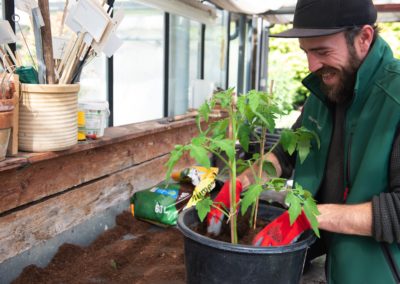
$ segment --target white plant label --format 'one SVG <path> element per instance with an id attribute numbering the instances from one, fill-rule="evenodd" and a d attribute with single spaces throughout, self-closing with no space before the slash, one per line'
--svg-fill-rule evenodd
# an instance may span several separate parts
<path id="1" fill-rule="evenodd" d="M 16 42 L 17 39 L 15 34 L 11 27 L 10 23 L 6 20 L 1 20 L 0 23 L 0 44 L 7 44 Z"/>

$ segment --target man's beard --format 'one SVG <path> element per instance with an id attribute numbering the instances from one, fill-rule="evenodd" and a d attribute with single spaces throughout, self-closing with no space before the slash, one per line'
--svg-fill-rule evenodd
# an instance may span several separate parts
<path id="1" fill-rule="evenodd" d="M 348 65 L 341 69 L 339 69 L 329 66 L 324 66 L 315 73 L 321 78 L 321 89 L 326 96 L 327 96 L 328 100 L 334 103 L 343 103 L 350 99 L 353 95 L 355 82 L 358 69 L 361 64 L 361 61 L 355 53 L 356 52 L 349 49 L 349 60 Z M 339 77 L 338 84 L 333 86 L 329 86 L 323 83 L 322 76 L 324 72 L 335 72 Z"/>

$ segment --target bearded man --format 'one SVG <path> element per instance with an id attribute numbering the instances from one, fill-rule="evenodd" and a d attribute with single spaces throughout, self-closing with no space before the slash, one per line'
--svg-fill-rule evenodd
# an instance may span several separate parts
<path id="1" fill-rule="evenodd" d="M 311 93 L 294 128 L 303 126 L 318 133 L 321 144 L 319 149 L 315 142 L 308 157 L 303 163 L 278 148 L 268 157 L 274 164 L 279 175 L 290 178 L 294 169 L 294 181 L 312 192 L 317 201 L 320 214 L 317 218 L 322 236 L 309 251 L 309 258 L 326 253 L 326 270 L 328 282 L 341 284 L 352 283 L 400 283 L 400 136 L 399 132 L 400 112 L 400 62 L 394 58 L 390 47 L 378 34 L 376 26 L 377 12 L 371 0 L 299 0 L 295 10 L 293 28 L 273 36 L 278 37 L 299 38 L 299 45 L 307 57 L 310 74 L 302 82 Z M 263 230 L 255 240 L 258 245 L 268 244 L 275 233 L 281 229 L 281 220 L 270 224 L 268 230 Z M 245 174 L 239 177 L 245 188 L 250 182 Z"/>

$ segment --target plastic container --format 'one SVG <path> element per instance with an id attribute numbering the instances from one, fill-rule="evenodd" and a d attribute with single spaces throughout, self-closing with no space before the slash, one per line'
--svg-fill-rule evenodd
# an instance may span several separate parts
<path id="1" fill-rule="evenodd" d="M 78 109 L 77 117 L 78 129 L 78 135 L 77 137 L 78 141 L 85 141 L 86 139 L 85 121 L 85 115 L 84 110 Z"/>
<path id="2" fill-rule="evenodd" d="M 246 245 L 233 244 L 215 240 L 199 234 L 189 228 L 199 222 L 196 210 L 192 208 L 182 212 L 178 219 L 178 227 L 184 235 L 184 248 L 186 272 L 186 283 L 205 283 L 209 284 L 214 283 L 271 283 L 276 284 L 299 283 L 301 278 L 307 249 L 316 239 L 311 230 L 302 235 L 298 242 L 286 246 L 272 247 L 257 247 Z M 270 206 L 260 203 L 259 212 L 259 218 L 268 219 L 273 219 L 283 213 L 282 209 Z"/>
<path id="3" fill-rule="evenodd" d="M 21 92 L 19 116 L 19 122 L 18 145 L 20 150 L 32 152 L 38 152 L 66 150 L 77 144 L 77 112 L 79 84 L 56 85 L 32 84 L 21 84 Z"/>
<path id="4" fill-rule="evenodd" d="M 103 136 L 105 128 L 108 126 L 108 119 L 110 114 L 109 110 L 109 106 L 107 101 L 79 101 L 79 109 L 83 110 L 85 114 L 85 127 L 86 137 L 93 139 L 95 139 Z"/>

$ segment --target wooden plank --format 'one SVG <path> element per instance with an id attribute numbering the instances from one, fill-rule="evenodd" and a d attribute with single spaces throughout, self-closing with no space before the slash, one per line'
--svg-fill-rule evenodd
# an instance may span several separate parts
<path id="1" fill-rule="evenodd" d="M 399 12 L 400 10 L 400 4 L 396 3 L 391 3 L 389 4 L 376 4 L 375 7 L 376 8 L 378 12 Z"/>
<path id="2" fill-rule="evenodd" d="M 49 0 L 39 0 L 38 3 L 45 25 L 41 28 L 42 44 L 43 55 L 45 63 L 46 69 L 46 80 L 47 84 L 55 84 L 54 60 L 53 55 L 52 38 L 50 18 L 49 5 Z"/>
<path id="3" fill-rule="evenodd" d="M 19 105 L 20 87 L 19 76 L 15 74 L 13 76 L 13 80 L 15 88 L 14 99 L 15 103 L 13 113 L 13 125 L 11 131 L 8 148 L 7 151 L 7 156 L 15 156 L 18 152 L 18 140 L 19 118 Z"/>
<path id="4" fill-rule="evenodd" d="M 46 241 L 67 230 L 68 230 L 113 206 L 123 201 L 128 200 L 133 193 L 139 190 L 147 188 L 163 180 L 165 172 L 162 165 L 167 161 L 167 155 L 111 175 L 75 189 L 20 210 L 4 216 L 0 217 L 0 263 L 29 249 L 38 244 Z M 180 162 L 179 167 L 187 167 L 193 163 L 186 157 Z"/>
<path id="5" fill-rule="evenodd" d="M 19 152 L 16 156 L 17 159 L 14 158 L 5 160 L 0 162 L 0 172 L 8 170 L 22 168 L 30 165 L 30 164 L 70 155 L 72 154 L 113 144 L 120 142 L 127 141 L 152 134 L 160 133 L 174 129 L 183 128 L 194 133 L 198 132 L 194 119 L 187 119 L 180 121 L 164 123 L 160 123 L 159 121 L 165 121 L 165 119 L 160 119 L 158 120 L 149 121 L 116 127 L 107 128 L 105 131 L 105 135 L 100 139 L 81 142 L 77 145 L 65 151 L 45 152 L 38 153 L 24 152 Z M 214 121 L 217 119 L 213 119 L 209 121 Z"/>
<path id="6" fill-rule="evenodd" d="M 66 190 L 73 187 L 117 172 L 167 154 L 172 150 L 175 144 L 188 143 L 194 134 L 195 128 L 184 128 L 173 129 L 161 133 L 149 135 L 128 141 L 112 144 L 81 152 L 57 158 L 29 164 L 23 168 L 0 172 L 0 182 L 1 186 L 0 195 L 0 213 L 4 212 L 43 198 Z M 164 173 L 166 169 L 161 169 Z"/>

